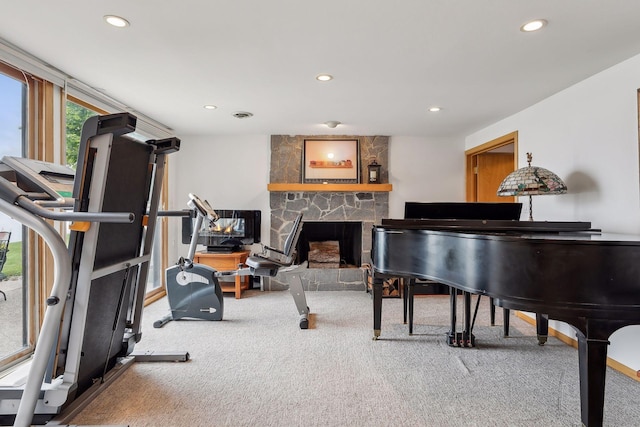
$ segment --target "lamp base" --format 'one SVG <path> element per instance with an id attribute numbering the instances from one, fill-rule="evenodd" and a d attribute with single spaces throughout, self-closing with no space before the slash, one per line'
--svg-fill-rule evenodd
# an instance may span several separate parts
<path id="1" fill-rule="evenodd" d="M 532 200 L 532 195 L 529 195 L 529 221 L 533 221 L 533 217 Z"/>

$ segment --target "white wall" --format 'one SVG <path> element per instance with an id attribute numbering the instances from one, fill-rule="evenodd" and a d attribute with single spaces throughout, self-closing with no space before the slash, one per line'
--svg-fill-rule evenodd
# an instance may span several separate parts
<path id="1" fill-rule="evenodd" d="M 249 209 L 262 211 L 261 235 L 264 243 L 268 243 L 269 229 L 269 195 L 267 188 L 269 177 L 270 147 L 270 137 L 262 135 L 226 136 L 208 137 L 179 135 L 181 146 L 178 153 L 169 156 L 169 210 L 187 209 L 188 193 L 193 193 L 204 199 L 208 200 L 214 209 Z M 186 256 L 188 245 L 181 245 L 180 221 L 176 219 L 169 225 L 169 264 L 173 263 L 180 256 Z"/>
<path id="2" fill-rule="evenodd" d="M 411 137 L 391 136 L 389 146 L 389 179 L 393 186 L 393 190 L 389 197 L 390 202 L 389 213 L 390 218 L 404 218 L 404 203 L 408 201 L 423 202 L 465 201 L 465 167 L 464 140 L 460 138 L 442 138 L 430 139 Z"/>
<path id="3" fill-rule="evenodd" d="M 560 220 L 591 221 L 593 226 L 607 232 L 640 234 L 640 206 L 637 91 L 640 86 L 640 56 L 636 56 L 565 90 L 523 111 L 467 137 L 465 143 L 467 149 L 471 148 L 515 130 L 519 132 L 519 167 L 526 166 L 526 152 L 533 152 L 533 165 L 544 167 L 558 174 L 567 183 L 568 195 L 533 197 L 534 220 Z M 612 336 L 609 356 L 634 370 L 640 370 L 640 325 L 621 329 Z M 572 336 L 573 329 L 564 324 L 552 322 L 552 327 Z M 520 201 L 527 205 L 526 197 Z M 640 277 L 638 287 L 640 293 Z"/>

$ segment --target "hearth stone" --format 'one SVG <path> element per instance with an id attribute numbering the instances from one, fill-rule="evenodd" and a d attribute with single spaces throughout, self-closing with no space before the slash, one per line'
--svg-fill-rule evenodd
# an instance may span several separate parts
<path id="1" fill-rule="evenodd" d="M 366 291 L 365 279 L 365 268 L 347 268 L 337 269 L 315 268 L 302 269 L 300 275 L 305 291 L 342 291 L 349 290 Z M 269 279 L 267 284 L 265 281 L 265 290 L 279 291 L 289 289 L 288 279 L 280 273 L 275 277 Z"/>

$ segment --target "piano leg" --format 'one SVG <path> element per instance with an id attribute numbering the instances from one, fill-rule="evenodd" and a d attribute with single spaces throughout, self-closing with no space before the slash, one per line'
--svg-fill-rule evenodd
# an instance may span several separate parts
<path id="1" fill-rule="evenodd" d="M 455 287 L 450 287 L 450 330 L 447 337 L 447 342 L 449 346 L 457 346 L 457 334 L 456 330 L 457 316 L 457 300 L 456 302 L 457 291 Z"/>
<path id="2" fill-rule="evenodd" d="M 539 345 L 543 345 L 547 342 L 548 334 L 548 315 L 544 314 L 540 314 L 536 313 L 536 322 L 537 336 Z"/>
<path id="3" fill-rule="evenodd" d="M 608 339 L 611 334 L 622 327 L 629 325 L 629 321 L 615 320 L 602 320 L 579 318 L 580 319 L 563 319 L 575 327 L 577 332 L 578 344 L 580 387 L 581 419 L 584 427 L 601 427 L 603 422 L 605 385 Z"/>
<path id="4" fill-rule="evenodd" d="M 383 280 L 374 274 L 373 279 L 372 289 L 373 297 L 373 325 L 374 323 L 373 339 L 377 340 L 380 335 L 381 331 L 381 318 L 382 302 L 383 284 Z"/>
<path id="5" fill-rule="evenodd" d="M 503 308 L 503 334 L 504 338 L 509 336 L 510 321 L 510 310 L 506 308 Z"/>
<path id="6" fill-rule="evenodd" d="M 410 281 L 414 280 L 409 278 L 407 279 L 403 279 L 404 283 L 403 296 L 403 320 L 404 324 L 407 324 L 408 302 L 409 292 L 409 290 L 412 286 L 412 282 Z"/>
<path id="7" fill-rule="evenodd" d="M 415 279 L 410 279 L 408 287 L 408 304 L 409 326 L 409 334 L 412 335 L 413 331 L 414 308 L 415 284 Z"/>
<path id="8" fill-rule="evenodd" d="M 581 332 L 578 332 L 579 367 L 580 381 L 581 419 L 584 427 L 597 427 L 602 426 L 603 418 L 605 383 L 606 365 L 608 340 L 590 339 L 586 338 Z"/>

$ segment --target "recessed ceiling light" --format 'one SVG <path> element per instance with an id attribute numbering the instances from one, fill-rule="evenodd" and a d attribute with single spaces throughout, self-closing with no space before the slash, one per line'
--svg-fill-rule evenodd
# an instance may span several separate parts
<path id="1" fill-rule="evenodd" d="M 320 75 L 316 76 L 316 79 L 320 81 L 329 81 L 333 79 L 333 76 L 332 76 L 328 74 L 318 74 Z"/>
<path id="2" fill-rule="evenodd" d="M 547 25 L 547 21 L 543 19 L 538 19 L 527 22 L 520 27 L 520 30 L 524 32 L 531 32 L 536 31 L 541 29 L 545 26 Z"/>
<path id="3" fill-rule="evenodd" d="M 441 111 L 441 107 L 435 106 L 429 108 L 429 112 L 437 112 Z"/>
<path id="4" fill-rule="evenodd" d="M 130 25 L 128 21 L 125 19 L 121 17 L 114 15 L 106 15 L 105 17 L 104 15 L 104 20 L 109 24 L 113 26 L 121 28 L 126 27 Z"/>
<path id="5" fill-rule="evenodd" d="M 217 108 L 217 106 L 213 105 L 204 105 L 204 108 L 209 110 L 213 110 Z"/>

